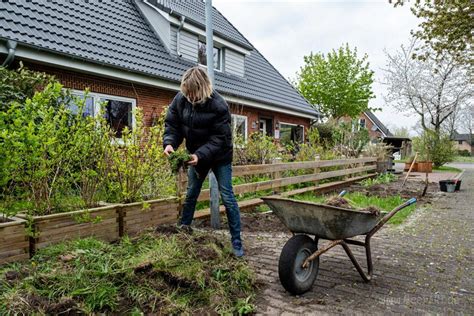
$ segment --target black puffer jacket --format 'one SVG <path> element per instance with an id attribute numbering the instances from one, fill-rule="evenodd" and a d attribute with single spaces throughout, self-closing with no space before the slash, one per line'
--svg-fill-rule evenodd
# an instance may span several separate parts
<path id="1" fill-rule="evenodd" d="M 184 96 L 181 92 L 176 95 L 169 108 L 165 120 L 165 129 L 163 143 L 164 147 L 171 144 L 175 150 L 185 138 L 186 142 L 186 148 L 192 154 L 196 154 L 198 158 L 198 162 L 196 170 L 200 176 L 206 176 L 210 168 L 219 164 L 232 163 L 233 147 L 231 127 L 231 116 L 228 105 L 221 95 L 214 91 L 209 99 L 204 103 L 193 106 Z"/>

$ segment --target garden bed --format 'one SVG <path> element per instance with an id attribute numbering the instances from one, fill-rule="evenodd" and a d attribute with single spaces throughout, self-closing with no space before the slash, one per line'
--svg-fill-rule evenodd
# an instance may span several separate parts
<path id="1" fill-rule="evenodd" d="M 120 213 L 123 226 L 121 229 L 121 236 L 126 235 L 135 235 L 143 231 L 144 229 L 167 223 L 175 223 L 177 220 L 179 212 L 179 205 L 176 198 L 171 198 L 167 199 L 164 199 L 133 203 L 121 205 Z"/>
<path id="2" fill-rule="evenodd" d="M 26 232 L 26 221 L 16 217 L 12 217 L 6 218 L 0 215 L 0 265 L 11 262 L 23 260 L 29 258 L 29 239 Z"/>
<path id="3" fill-rule="evenodd" d="M 421 197 L 424 187 L 424 183 L 420 181 L 407 181 L 402 189 L 403 178 L 399 178 L 390 182 L 382 183 L 377 183 L 377 177 L 373 180 L 368 180 L 353 184 L 344 189 L 349 192 L 348 199 L 356 201 L 355 206 L 362 208 L 373 206 L 384 211 L 389 211 L 400 204 L 413 197 L 416 197 L 418 201 L 416 205 L 406 208 L 393 217 L 389 223 L 396 225 L 403 223 L 415 208 L 427 203 L 429 203 L 435 192 L 439 191 L 437 184 L 430 183 L 425 196 Z M 266 232 L 270 233 L 283 232 L 288 232 L 288 230 L 275 215 L 271 213 L 266 205 L 262 205 L 248 212 L 241 212 L 242 232 Z M 331 196 L 335 195 L 338 192 L 334 192 L 322 195 L 314 192 L 306 192 L 306 193 L 288 197 L 301 200 L 307 200 L 319 203 L 324 203 Z M 210 229 L 210 218 L 195 221 L 195 226 L 199 228 Z M 222 216 L 222 227 L 227 230 L 227 220 L 225 216 Z"/>
<path id="4" fill-rule="evenodd" d="M 30 262 L 23 264 L 7 265 L 0 270 L 0 314 L 50 314 L 89 315 L 94 314 L 129 315 L 186 314 L 244 314 L 253 312 L 252 302 L 256 288 L 255 279 L 245 260 L 234 258 L 228 242 L 211 234 L 196 232 L 192 235 L 177 232 L 174 226 L 161 227 L 157 232 L 149 230 L 136 239 L 124 237 L 118 244 L 110 244 L 91 238 L 70 241 L 39 250 Z"/>
<path id="5" fill-rule="evenodd" d="M 30 217 L 23 215 L 18 216 L 31 222 L 32 228 L 30 242 L 30 251 L 33 253 L 38 250 L 52 244 L 56 244 L 66 240 L 93 236 L 98 239 L 110 242 L 119 239 L 119 211 L 120 205 L 113 205 L 84 210 L 62 213 L 40 216 L 34 216 Z"/>

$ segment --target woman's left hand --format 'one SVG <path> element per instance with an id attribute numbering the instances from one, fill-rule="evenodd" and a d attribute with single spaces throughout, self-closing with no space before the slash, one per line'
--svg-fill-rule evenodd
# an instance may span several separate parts
<path id="1" fill-rule="evenodd" d="M 198 159 L 197 155 L 193 154 L 191 156 L 192 159 L 186 163 L 189 165 L 190 165 L 194 166 L 197 165 L 198 161 Z"/>

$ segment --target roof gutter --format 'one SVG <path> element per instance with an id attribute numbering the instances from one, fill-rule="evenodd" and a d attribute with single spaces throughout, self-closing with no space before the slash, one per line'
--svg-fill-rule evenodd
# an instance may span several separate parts
<path id="1" fill-rule="evenodd" d="M 13 40 L 8 40 L 7 43 L 8 54 L 5 60 L 2 64 L 1 66 L 4 67 L 8 67 L 13 61 L 15 56 L 17 44 L 17 42 Z"/>
<path id="2" fill-rule="evenodd" d="M 180 20 L 180 24 L 177 30 L 177 43 L 176 52 L 179 57 L 183 57 L 182 56 L 180 49 L 181 36 L 180 35 L 182 29 L 184 25 L 185 20 L 185 16 L 183 15 L 181 15 Z"/>

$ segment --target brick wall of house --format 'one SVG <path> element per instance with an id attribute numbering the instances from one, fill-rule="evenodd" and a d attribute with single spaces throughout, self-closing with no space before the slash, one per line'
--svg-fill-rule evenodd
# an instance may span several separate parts
<path id="1" fill-rule="evenodd" d="M 456 149 L 460 151 L 465 150 L 469 151 L 471 154 L 474 153 L 474 148 L 466 141 L 462 141 L 461 145 L 460 143 L 459 145 L 459 141 L 454 141 L 454 145 Z"/>
<path id="2" fill-rule="evenodd" d="M 143 109 L 146 124 L 150 125 L 154 115 L 159 115 L 164 108 L 170 104 L 176 93 L 177 92 L 160 88 L 132 83 L 68 70 L 37 64 L 23 62 L 30 69 L 45 72 L 53 75 L 67 88 L 79 90 L 85 90 L 87 87 L 92 92 L 124 97 L 136 99 L 137 106 Z M 273 119 L 273 130 L 275 127 L 276 122 L 290 123 L 304 126 L 306 130 L 309 127 L 310 119 L 298 117 L 282 113 L 262 110 L 242 105 L 230 103 L 231 113 L 247 116 L 248 125 L 247 126 L 249 135 L 253 132 L 258 131 L 258 121 L 261 116 Z"/>
<path id="3" fill-rule="evenodd" d="M 378 139 L 382 137 L 382 133 L 377 129 L 375 132 L 373 129 L 374 125 L 372 121 L 367 117 L 365 113 L 361 113 L 357 119 L 357 124 L 358 124 L 360 119 L 365 119 L 365 123 L 366 129 L 367 129 L 369 134 L 369 138 L 372 140 Z M 352 121 L 352 119 L 348 117 L 344 117 L 343 120 L 344 122 L 348 123 Z"/>

